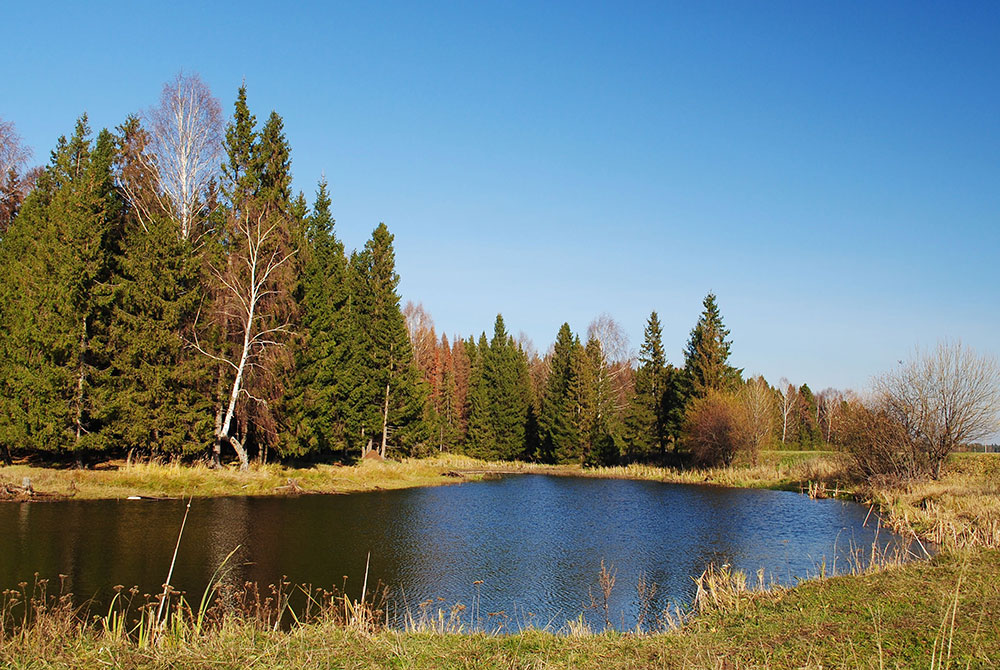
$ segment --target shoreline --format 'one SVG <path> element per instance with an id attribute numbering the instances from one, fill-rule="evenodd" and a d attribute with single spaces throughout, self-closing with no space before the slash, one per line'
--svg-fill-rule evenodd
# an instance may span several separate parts
<path id="1" fill-rule="evenodd" d="M 0 467 L 0 503 L 80 499 L 127 499 L 134 496 L 146 499 L 172 499 L 190 497 L 333 495 L 375 490 L 442 485 L 509 474 L 543 474 L 557 476 L 610 478 L 800 491 L 804 493 L 808 482 L 834 473 L 833 452 L 775 451 L 762 455 L 767 462 L 756 466 L 737 466 L 705 470 L 688 470 L 642 465 L 590 468 L 573 465 L 551 465 L 522 462 L 485 461 L 453 454 L 398 461 L 361 460 L 357 465 L 319 464 L 302 468 L 287 467 L 279 464 L 253 465 L 245 473 L 226 466 L 216 469 L 201 465 L 128 463 L 113 459 L 90 469 L 39 466 L 25 463 Z M 819 467 L 805 480 L 802 472 L 790 474 L 789 462 L 812 463 Z M 26 478 L 30 481 L 30 491 L 21 486 Z"/>
<path id="2" fill-rule="evenodd" d="M 251 667 L 257 658 L 269 658 L 268 667 L 301 667 L 305 664 L 356 667 L 468 668 L 472 658 L 476 667 L 576 667 L 599 664 L 606 668 L 671 667 L 846 667 L 851 668 L 923 666 L 943 654 L 962 667 L 986 667 L 1000 657 L 1000 623 L 988 615 L 1000 606 L 1000 457 L 960 454 L 953 456 L 948 475 L 940 481 L 851 491 L 852 495 L 879 509 L 894 531 L 937 542 L 941 551 L 929 559 L 884 565 L 865 572 L 807 579 L 796 585 L 756 592 L 726 580 L 710 587 L 709 607 L 674 627 L 650 633 L 593 630 L 566 624 L 566 633 L 532 629 L 496 635 L 427 621 L 422 628 L 401 631 L 364 627 L 338 617 L 321 618 L 286 631 L 271 631 L 254 620 L 237 618 L 219 628 L 145 647 L 126 636 L 113 639 L 95 623 L 66 625 L 66 632 L 52 638 L 44 626 L 15 636 L 0 635 L 0 665 L 43 667 L 88 667 L 111 659 L 130 667 L 191 668 L 221 664 L 227 667 Z M 0 468 L 0 483 L 26 471 L 42 485 L 64 486 L 77 481 L 77 498 L 119 498 L 128 491 L 169 492 L 202 485 L 199 496 L 336 494 L 475 481 L 506 474 L 545 474 L 793 490 L 824 497 L 823 481 L 836 492 L 841 463 L 830 452 L 768 452 L 758 465 L 691 471 L 641 466 L 590 469 L 515 463 L 491 463 L 453 456 L 398 463 L 367 461 L 355 466 L 318 466 L 302 470 L 263 465 L 246 473 L 193 466 L 134 465 L 118 470 L 64 471 L 49 480 L 38 476 L 47 469 L 22 466 Z M 281 488 L 296 478 L 296 490 Z"/>

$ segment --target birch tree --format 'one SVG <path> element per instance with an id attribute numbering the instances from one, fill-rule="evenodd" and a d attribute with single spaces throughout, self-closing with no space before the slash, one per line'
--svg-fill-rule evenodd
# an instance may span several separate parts
<path id="1" fill-rule="evenodd" d="M 259 369 L 267 353 L 273 348 L 283 346 L 292 334 L 290 326 L 279 318 L 280 312 L 276 307 L 284 296 L 288 282 L 281 275 L 295 252 L 288 243 L 283 217 L 263 209 L 256 211 L 246 208 L 234 220 L 232 248 L 226 269 L 213 268 L 213 273 L 222 289 L 223 319 L 239 325 L 241 340 L 230 355 L 210 352 L 196 340 L 194 346 L 202 353 L 220 362 L 229 369 L 232 380 L 224 412 L 218 425 L 213 453 L 215 462 L 219 462 L 223 445 L 230 444 L 239 459 L 241 471 L 247 469 L 249 462 L 247 449 L 233 433 L 233 420 L 241 400 L 259 401 L 248 390 L 248 376 Z"/>
<path id="2" fill-rule="evenodd" d="M 739 391 L 738 397 L 744 412 L 745 447 L 754 462 L 759 451 L 767 446 L 773 434 L 774 402 L 774 397 L 770 388 L 762 376 L 758 376 L 747 381 Z"/>
<path id="3" fill-rule="evenodd" d="M 608 313 L 602 313 L 588 325 L 587 340 L 597 340 L 600 344 L 599 350 L 601 355 L 600 383 L 606 383 L 613 397 L 615 410 L 621 414 L 628 406 L 633 384 L 632 363 L 636 359 L 628 338 L 623 328 Z"/>
<path id="4" fill-rule="evenodd" d="M 781 400 L 782 434 L 781 438 L 782 444 L 786 444 L 790 425 L 793 422 L 798 404 L 798 390 L 787 378 L 783 378 L 779 381 L 780 386 Z"/>
<path id="5" fill-rule="evenodd" d="M 179 73 L 174 79 L 164 85 L 159 105 L 144 113 L 144 121 L 149 137 L 149 168 L 155 170 L 158 181 L 158 201 L 163 210 L 178 222 L 180 238 L 187 240 L 196 235 L 201 222 L 201 200 L 210 183 L 218 177 L 222 152 L 223 128 L 220 103 L 197 74 Z"/>
<path id="6" fill-rule="evenodd" d="M 23 173 L 25 164 L 31 156 L 31 150 L 24 145 L 12 122 L 6 122 L 0 117 L 0 235 L 5 231 L 16 214 L 25 196 L 26 186 Z"/>
<path id="7" fill-rule="evenodd" d="M 816 395 L 818 414 L 818 419 L 823 435 L 824 440 L 828 443 L 832 443 L 832 437 L 837 425 L 842 405 L 845 399 L 845 394 L 837 389 L 831 388 L 827 388 Z"/>

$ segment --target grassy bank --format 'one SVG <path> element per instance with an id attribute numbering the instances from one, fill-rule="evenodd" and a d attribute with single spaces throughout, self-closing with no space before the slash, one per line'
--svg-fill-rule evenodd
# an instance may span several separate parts
<path id="1" fill-rule="evenodd" d="M 130 463 L 110 460 L 91 469 L 58 468 L 21 464 L 0 468 L 0 492 L 6 483 L 9 499 L 118 499 L 133 496 L 156 497 L 322 494 L 331 494 L 445 484 L 463 480 L 473 480 L 496 473 L 518 473 L 531 472 L 560 475 L 608 477 L 692 483 L 709 483 L 732 486 L 797 489 L 811 480 L 831 479 L 839 466 L 832 452 L 768 452 L 762 457 L 760 465 L 703 470 L 681 470 L 639 465 L 615 468 L 581 468 L 577 466 L 554 466 L 515 462 L 486 462 L 462 456 L 446 454 L 431 458 L 396 461 L 363 460 L 360 464 L 351 466 L 325 465 L 297 468 L 274 465 L 254 465 L 245 473 L 233 468 L 212 469 L 204 465 Z M 18 490 L 26 477 L 31 481 L 34 497 Z"/>
<path id="2" fill-rule="evenodd" d="M 817 496 L 845 496 L 880 507 L 884 520 L 896 530 L 949 547 L 1000 547 L 1000 454 L 953 454 L 942 480 L 904 483 L 885 481 L 873 486 L 852 481 L 843 458 L 835 452 L 763 451 L 757 464 L 705 469 L 677 469 L 640 465 L 582 469 L 577 466 L 552 466 L 514 462 L 488 462 L 449 454 L 427 459 L 408 459 L 400 462 L 367 460 L 353 466 L 319 465 L 302 469 L 278 465 L 258 465 L 243 473 L 233 468 L 212 469 L 201 465 L 105 463 L 93 469 L 49 468 L 23 464 L 0 468 L 0 500 L 33 500 L 150 497 L 328 494 L 439 485 L 474 480 L 497 473 L 538 473 L 776 489 L 810 492 Z M 30 479 L 33 495 L 19 489 L 25 478 Z"/>
<path id="3" fill-rule="evenodd" d="M 282 633 L 252 617 L 230 616 L 198 634 L 187 631 L 165 633 L 158 644 L 141 644 L 96 625 L 84 626 L 55 610 L 43 624 L 0 640 L 0 667 L 23 668 L 119 667 L 124 668 L 566 668 L 589 667 L 614 668 L 987 668 L 1000 661 L 1000 623 L 994 615 L 1000 608 L 1000 552 L 988 550 L 946 552 L 930 561 L 909 564 L 870 574 L 810 581 L 793 589 L 735 595 L 720 607 L 703 612 L 678 630 L 654 635 L 596 632 L 572 628 L 569 635 L 534 630 L 511 635 L 441 633 L 431 625 L 416 631 L 367 630 L 330 613 L 309 624 Z"/>
<path id="4" fill-rule="evenodd" d="M 13 492 L 10 498 L 44 500 L 70 497 L 78 499 L 122 499 L 131 496 L 156 497 L 204 497 L 258 495 L 335 494 L 374 490 L 437 485 L 458 482 L 451 459 L 412 460 L 402 462 L 367 460 L 353 466 L 321 465 L 304 468 L 295 468 L 278 465 L 254 465 L 245 473 L 233 468 L 213 469 L 201 464 L 128 464 L 124 462 L 110 461 L 92 469 L 49 468 L 23 464 L 0 468 L 0 486 L 6 483 Z M 27 495 L 18 489 L 28 477 L 35 495 Z"/>
<path id="5" fill-rule="evenodd" d="M 880 506 L 883 520 L 899 531 L 939 542 L 943 549 L 932 561 L 883 566 L 881 571 L 810 581 L 791 589 L 751 592 L 723 587 L 678 626 L 675 616 L 654 635 L 593 631 L 571 621 L 553 631 L 525 631 L 511 636 L 468 632 L 459 619 L 429 618 L 408 631 L 391 631 L 352 619 L 355 610 L 343 603 L 286 633 L 246 613 L 223 611 L 215 623 L 196 634 L 182 630 L 164 635 L 156 645 L 108 633 L 106 625 L 71 610 L 49 607 L 35 625 L 0 632 L 0 667 L 257 668 L 482 668 L 596 667 L 611 668 L 986 668 L 1000 665 L 1000 511 L 1000 456 L 977 454 L 954 454 L 941 481 L 861 485 L 852 481 L 838 455 L 827 452 L 767 452 L 758 464 L 706 470 L 679 470 L 641 466 L 593 469 L 485 462 L 454 456 L 402 463 L 367 461 L 357 466 L 296 469 L 268 466 L 246 472 L 160 465 L 134 465 L 95 471 L 51 470 L 21 466 L 0 469 L 0 483 L 31 477 L 35 489 L 86 497 L 214 495 L 281 495 L 299 491 L 331 493 L 440 484 L 480 478 L 499 472 L 526 472 L 802 490 L 821 496 L 846 490 L 861 501 Z"/>

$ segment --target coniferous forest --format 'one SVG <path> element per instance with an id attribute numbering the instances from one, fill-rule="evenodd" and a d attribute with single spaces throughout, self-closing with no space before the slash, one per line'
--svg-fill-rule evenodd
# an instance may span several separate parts
<path id="1" fill-rule="evenodd" d="M 381 222 L 361 250 L 348 251 L 338 236 L 328 185 L 321 179 L 311 200 L 291 190 L 291 151 L 277 112 L 258 121 L 241 86 L 228 117 L 197 75 L 180 75 L 165 86 L 159 106 L 95 133 L 82 115 L 68 135 L 58 139 L 46 166 L 29 170 L 23 157 L 5 164 L 0 219 L 0 456 L 28 455 L 84 463 L 111 456 L 224 460 L 343 460 L 374 451 L 384 457 L 450 451 L 481 458 L 591 464 L 687 459 L 720 464 L 778 443 L 808 448 L 830 441 L 844 394 L 744 378 L 729 362 L 731 341 L 714 295 L 708 293 L 677 366 L 666 359 L 658 313 L 650 313 L 637 357 L 632 354 L 621 327 L 603 314 L 583 334 L 563 324 L 546 354 L 513 337 L 499 314 L 490 332 L 464 338 L 439 335 L 421 305 L 400 305 L 392 232 Z M 8 154 L 16 156 L 16 134 L 6 133 Z"/>

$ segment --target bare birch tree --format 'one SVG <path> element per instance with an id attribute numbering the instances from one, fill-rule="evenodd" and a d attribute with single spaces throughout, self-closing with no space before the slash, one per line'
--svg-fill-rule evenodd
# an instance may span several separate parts
<path id="1" fill-rule="evenodd" d="M 1000 429 L 1000 366 L 995 358 L 981 355 L 957 342 L 944 342 L 938 344 L 933 352 L 917 352 L 897 369 L 876 379 L 875 384 L 876 397 L 890 416 L 895 418 L 909 437 L 912 449 L 926 464 L 930 475 L 936 479 L 940 477 L 942 467 L 949 454 L 959 446 L 988 436 Z"/>
<path id="2" fill-rule="evenodd" d="M 211 181 L 219 175 L 223 133 L 221 106 L 208 87 L 197 74 L 179 73 L 174 79 L 164 85 L 159 105 L 144 114 L 144 124 L 149 135 L 150 168 L 155 170 L 158 180 L 159 203 L 163 211 L 178 221 L 181 239 L 189 239 L 196 234 L 199 223 L 200 202 Z"/>
<path id="3" fill-rule="evenodd" d="M 796 409 L 798 405 L 799 395 L 798 389 L 785 378 L 782 378 L 779 382 L 779 387 L 781 395 L 782 435 L 781 440 L 784 445 L 787 441 L 788 430 L 791 422 L 794 418 Z"/>
<path id="4" fill-rule="evenodd" d="M 758 376 L 747 381 L 737 394 L 744 413 L 745 447 L 752 461 L 756 462 L 756 458 L 759 451 L 766 446 L 771 439 L 773 432 L 775 401 L 772 391 L 762 376 Z"/>
<path id="5" fill-rule="evenodd" d="M 24 145 L 12 122 L 5 122 L 0 117 L 0 233 L 5 231 L 18 210 L 27 190 L 23 174 L 24 166 L 31 156 L 31 150 Z"/>
<path id="6" fill-rule="evenodd" d="M 425 371 L 429 370 L 437 347 L 437 338 L 432 317 L 427 312 L 421 303 L 414 303 L 408 300 L 402 311 L 413 352 L 415 361 L 421 369 Z"/>
<path id="7" fill-rule="evenodd" d="M 31 155 L 30 149 L 24 145 L 22 139 L 17 133 L 13 122 L 5 121 L 0 117 L 0 175 L 5 175 L 12 170 L 19 172 Z"/>
<path id="8" fill-rule="evenodd" d="M 610 388 L 616 411 L 621 412 L 627 407 L 631 396 L 632 366 L 635 356 L 626 333 L 622 327 L 607 313 L 602 313 L 588 325 L 587 340 L 596 339 L 601 345 L 600 350 L 602 358 L 599 374 L 606 375 L 606 381 Z"/>
<path id="9" fill-rule="evenodd" d="M 820 426 L 822 431 L 824 440 L 828 443 L 832 443 L 832 437 L 837 425 L 841 410 L 842 405 L 845 399 L 845 394 L 837 389 L 831 388 L 827 388 L 816 395 L 818 420 Z"/>
<path id="10" fill-rule="evenodd" d="M 212 269 L 222 289 L 224 317 L 240 325 L 241 341 L 229 355 L 209 352 L 196 340 L 193 345 L 200 352 L 218 361 L 231 370 L 232 382 L 225 410 L 218 425 L 214 450 L 215 462 L 219 462 L 223 444 L 228 443 L 239 457 L 241 470 L 247 469 L 249 462 L 247 450 L 233 434 L 233 421 L 240 398 L 255 400 L 248 389 L 247 375 L 264 361 L 266 353 L 273 348 L 283 346 L 292 333 L 288 323 L 280 322 L 271 306 L 278 302 L 284 290 L 279 274 L 295 253 L 281 236 L 285 233 L 280 215 L 269 215 L 265 209 L 255 214 L 245 211 L 235 220 L 233 247 L 226 270 Z"/>

